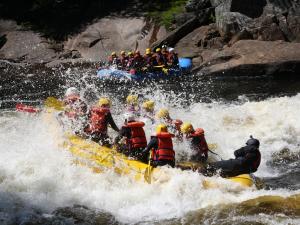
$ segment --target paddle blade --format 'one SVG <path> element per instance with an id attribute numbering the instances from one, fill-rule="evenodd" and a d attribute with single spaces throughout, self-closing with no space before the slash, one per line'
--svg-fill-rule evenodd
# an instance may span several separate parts
<path id="1" fill-rule="evenodd" d="M 215 143 L 210 143 L 209 142 L 208 147 L 210 150 L 214 150 L 218 148 L 218 145 Z"/>
<path id="2" fill-rule="evenodd" d="M 45 101 L 45 106 L 56 109 L 57 110 L 64 110 L 64 103 L 56 98 L 54 97 L 48 97 Z"/>
<path id="3" fill-rule="evenodd" d="M 16 110 L 21 112 L 36 113 L 40 111 L 39 109 L 32 106 L 25 105 L 21 103 L 17 103 L 19 104 L 16 104 Z"/>
<path id="4" fill-rule="evenodd" d="M 145 171 L 144 176 L 144 178 L 147 183 L 151 184 L 151 180 L 153 168 L 152 166 L 148 166 Z"/>

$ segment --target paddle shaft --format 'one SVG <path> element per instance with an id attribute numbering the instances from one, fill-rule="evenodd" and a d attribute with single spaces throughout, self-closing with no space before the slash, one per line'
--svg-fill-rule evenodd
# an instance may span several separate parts
<path id="1" fill-rule="evenodd" d="M 209 152 L 213 154 L 219 156 L 217 157 L 221 157 L 219 158 L 223 161 L 222 157 L 218 154 L 208 149 Z"/>

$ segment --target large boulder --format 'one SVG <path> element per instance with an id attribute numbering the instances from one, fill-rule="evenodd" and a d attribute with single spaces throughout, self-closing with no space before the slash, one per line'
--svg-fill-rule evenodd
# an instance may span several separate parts
<path id="1" fill-rule="evenodd" d="M 193 31 L 197 28 L 203 25 L 207 25 L 209 22 L 210 16 L 213 12 L 213 8 L 208 8 L 204 10 L 203 10 L 196 16 L 195 16 L 184 24 L 176 29 L 169 33 L 165 36 L 154 43 L 152 44 L 152 48 L 156 48 L 163 45 L 164 44 L 174 47 L 180 40 Z"/>
<path id="2" fill-rule="evenodd" d="M 233 76 L 251 76 L 272 75 L 276 75 L 282 78 L 289 75 L 294 75 L 298 76 L 300 73 L 300 51 L 295 51 L 296 49 L 300 49 L 300 43 L 292 43 L 280 41 L 273 41 L 275 42 L 268 41 L 246 40 L 242 40 L 237 42 L 230 47 L 225 48 L 221 51 L 216 52 L 205 59 L 199 68 L 202 74 L 212 75 Z"/>
<path id="3" fill-rule="evenodd" d="M 38 34 L 31 31 L 11 31 L 6 33 L 6 42 L 0 50 L 0 58 L 12 60 L 17 61 L 23 61 L 33 63 L 39 63 L 46 62 L 50 61 L 57 56 L 57 55 L 53 49 L 51 49 L 51 45 L 47 41 Z"/>
<path id="4" fill-rule="evenodd" d="M 264 16 L 271 16 L 276 18 L 278 22 L 277 23 L 278 26 L 285 36 L 286 40 L 291 41 L 299 42 L 300 40 L 300 3 L 299 1 L 289 0 L 268 0 L 268 3 L 264 9 Z"/>
<path id="5" fill-rule="evenodd" d="M 216 24 L 222 34 L 229 36 L 231 36 L 240 31 L 244 29 L 248 29 L 253 26 L 253 19 L 260 17 L 263 13 L 264 7 L 266 4 L 266 0 L 245 0 L 241 1 L 237 0 L 229 0 L 227 1 L 212 2 L 214 6 L 215 4 Z"/>
<path id="6" fill-rule="evenodd" d="M 211 24 L 206 26 L 202 26 L 196 29 L 183 38 L 175 45 L 175 49 L 181 57 L 197 58 L 202 51 L 206 49 L 217 49 L 222 48 L 224 44 L 219 32 L 217 30 L 215 24 Z M 195 63 L 197 63 L 196 65 L 198 64 L 199 60 L 197 61 L 196 59 Z"/>
<path id="7" fill-rule="evenodd" d="M 253 20 L 249 17 L 237 12 L 225 12 L 219 13 L 216 8 L 216 23 L 220 33 L 224 36 L 228 36 L 230 37 L 244 29 L 250 29 L 253 23 Z"/>
<path id="8" fill-rule="evenodd" d="M 50 61 L 57 56 L 56 52 L 52 49 L 52 45 L 44 38 L 38 33 L 32 31 L 28 31 L 19 26 L 13 21 L 4 20 L 0 20 L 0 35 L 1 39 L 0 54 L 0 59 L 6 59 L 18 62 L 22 62 L 38 63 Z"/>
<path id="9" fill-rule="evenodd" d="M 224 0 L 222 1 L 211 1 L 212 5 L 217 8 L 216 9 L 216 13 L 218 10 L 219 16 L 223 13 L 230 12 L 237 12 L 247 16 L 248 17 L 253 18 L 257 18 L 261 16 L 267 3 L 266 0 L 242 0 L 244 1 L 238 0 Z"/>
<path id="10" fill-rule="evenodd" d="M 142 52 L 154 42 L 166 34 L 166 29 L 142 17 L 140 18 L 107 17 L 99 20 L 93 24 L 89 25 L 83 32 L 68 39 L 65 43 L 65 49 L 70 50 L 77 50 L 82 56 L 84 58 L 92 60 L 107 60 L 108 55 L 113 51 L 130 50 L 139 50 Z"/>

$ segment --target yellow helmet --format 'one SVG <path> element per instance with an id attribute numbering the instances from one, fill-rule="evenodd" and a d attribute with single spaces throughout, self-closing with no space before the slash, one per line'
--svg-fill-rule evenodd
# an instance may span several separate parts
<path id="1" fill-rule="evenodd" d="M 112 52 L 111 55 L 114 56 L 116 55 L 116 52 Z"/>
<path id="2" fill-rule="evenodd" d="M 181 132 L 185 134 L 187 134 L 191 133 L 194 129 L 191 123 L 183 123 L 180 128 Z"/>
<path id="3" fill-rule="evenodd" d="M 126 54 L 125 51 L 121 51 L 120 53 L 121 55 L 125 55 Z"/>
<path id="4" fill-rule="evenodd" d="M 138 104 L 138 96 L 136 95 L 128 95 L 126 99 L 127 104 L 136 105 Z"/>
<path id="5" fill-rule="evenodd" d="M 130 50 L 128 53 L 128 56 L 133 55 L 133 54 Z"/>
<path id="6" fill-rule="evenodd" d="M 161 50 L 162 49 L 158 48 L 157 47 L 156 52 L 160 52 Z"/>
<path id="7" fill-rule="evenodd" d="M 110 106 L 111 104 L 111 103 L 110 99 L 103 97 L 99 99 L 98 104 L 100 106 Z"/>
<path id="8" fill-rule="evenodd" d="M 166 109 L 160 109 L 156 115 L 156 116 L 158 119 L 167 118 L 169 117 L 169 111 Z"/>
<path id="9" fill-rule="evenodd" d="M 166 125 L 164 124 L 159 124 L 156 128 L 156 132 L 159 133 L 164 132 L 168 132 L 168 129 Z"/>
<path id="10" fill-rule="evenodd" d="M 145 101 L 142 106 L 145 110 L 149 111 L 153 111 L 154 109 L 155 102 L 151 100 L 147 100 L 149 101 Z"/>
<path id="11" fill-rule="evenodd" d="M 149 48 L 146 49 L 146 54 L 150 54 L 151 53 L 151 49 Z"/>

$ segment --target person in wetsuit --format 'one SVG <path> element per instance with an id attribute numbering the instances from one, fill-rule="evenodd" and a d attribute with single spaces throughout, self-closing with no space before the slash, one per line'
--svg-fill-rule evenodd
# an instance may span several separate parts
<path id="1" fill-rule="evenodd" d="M 242 174 L 248 174 L 256 172 L 260 164 L 261 158 L 261 154 L 259 148 L 260 144 L 259 140 L 254 138 L 251 135 L 250 138 L 246 143 L 246 146 L 243 147 L 239 149 L 234 152 L 235 158 L 235 159 L 224 160 L 215 162 L 210 164 L 209 167 L 210 172 L 211 172 L 215 173 L 217 170 L 221 170 L 220 171 L 221 176 L 225 177 L 229 177 L 236 176 Z"/>

